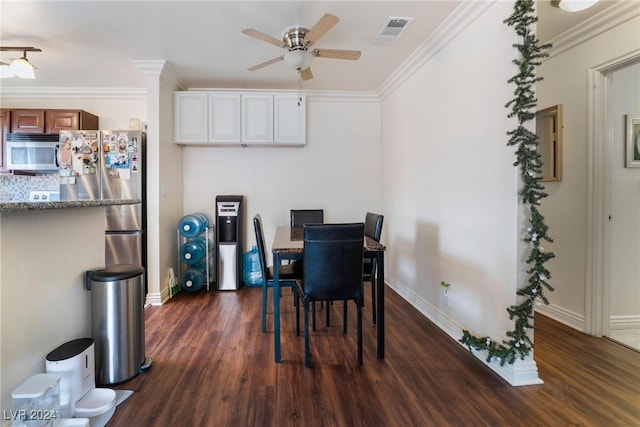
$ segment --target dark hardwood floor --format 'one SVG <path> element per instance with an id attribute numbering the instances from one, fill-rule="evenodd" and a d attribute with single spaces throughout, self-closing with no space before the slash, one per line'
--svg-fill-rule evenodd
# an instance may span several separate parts
<path id="1" fill-rule="evenodd" d="M 355 305 L 349 304 L 349 334 L 342 335 L 342 303 L 332 305 L 332 327 L 324 327 L 322 311 L 318 316 L 318 329 L 311 337 L 312 368 L 304 369 L 303 337 L 295 336 L 295 312 L 290 288 L 283 290 L 282 305 L 282 364 L 274 364 L 273 356 L 272 316 L 268 318 L 269 332 L 263 334 L 260 329 L 260 308 L 261 288 L 243 288 L 237 292 L 180 293 L 165 305 L 146 310 L 146 350 L 155 361 L 149 371 L 115 387 L 136 392 L 116 410 L 109 426 L 487 426 L 640 426 L 640 353 L 604 339 L 590 337 L 540 315 L 536 315 L 535 356 L 543 385 L 512 387 L 438 328 L 389 288 L 386 293 L 386 359 L 376 360 L 375 330 L 371 323 L 370 301 L 366 299 L 363 317 L 364 366 L 358 368 L 356 350 Z"/>

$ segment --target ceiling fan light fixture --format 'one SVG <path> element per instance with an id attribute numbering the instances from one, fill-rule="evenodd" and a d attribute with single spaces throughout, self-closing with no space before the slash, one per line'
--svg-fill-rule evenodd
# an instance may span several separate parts
<path id="1" fill-rule="evenodd" d="M 552 0 L 551 4 L 556 7 L 568 12 L 576 12 L 584 10 L 594 5 L 598 0 Z"/>
<path id="2" fill-rule="evenodd" d="M 0 79 L 7 78 L 15 77 L 17 75 L 10 69 L 10 65 L 6 63 L 2 62 L 0 62 Z"/>
<path id="3" fill-rule="evenodd" d="M 33 47 L 18 47 L 0 46 L 0 52 L 7 52 L 18 51 L 23 52 L 23 56 L 12 60 L 10 64 L 0 62 L 0 78 L 15 77 L 26 79 L 34 79 L 35 75 L 34 71 L 37 67 L 30 63 L 27 58 L 27 52 L 41 52 L 41 49 Z"/>
<path id="4" fill-rule="evenodd" d="M 35 66 L 28 61 L 25 54 L 25 56 L 17 59 L 13 60 L 9 68 L 17 77 L 27 79 L 33 79 L 36 77 L 34 72 Z"/>
<path id="5" fill-rule="evenodd" d="M 313 59 L 313 55 L 309 52 L 305 50 L 294 50 L 292 51 L 288 51 L 284 56 L 284 60 L 287 65 L 299 71 L 304 69 L 308 67 L 311 63 Z"/>

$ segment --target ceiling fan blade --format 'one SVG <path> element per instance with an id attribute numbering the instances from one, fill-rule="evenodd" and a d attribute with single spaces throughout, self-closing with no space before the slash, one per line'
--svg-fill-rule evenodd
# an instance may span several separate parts
<path id="1" fill-rule="evenodd" d="M 309 66 L 306 68 L 300 71 L 300 76 L 303 81 L 311 80 L 310 79 L 314 77 Z"/>
<path id="2" fill-rule="evenodd" d="M 311 46 L 316 42 L 332 28 L 340 21 L 336 16 L 326 13 L 305 36 L 304 41 L 307 46 Z"/>
<path id="3" fill-rule="evenodd" d="M 284 54 L 280 56 L 272 59 L 261 63 L 256 65 L 246 69 L 249 71 L 255 71 L 262 68 L 275 63 L 284 59 Z"/>
<path id="4" fill-rule="evenodd" d="M 283 47 L 283 42 L 273 37 L 261 32 L 251 28 L 242 30 L 242 33 L 266 42 L 270 43 L 279 47 Z"/>
<path id="5" fill-rule="evenodd" d="M 359 59 L 361 55 L 361 51 L 351 50 L 327 49 L 314 49 L 311 54 L 316 57 L 342 59 L 355 60 Z"/>

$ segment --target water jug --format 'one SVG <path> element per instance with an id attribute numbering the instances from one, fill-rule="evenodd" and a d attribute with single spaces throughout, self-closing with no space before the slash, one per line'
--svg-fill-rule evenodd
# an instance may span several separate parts
<path id="1" fill-rule="evenodd" d="M 243 264 L 244 268 L 243 275 L 243 279 L 244 283 L 248 286 L 260 286 L 263 284 L 263 280 L 258 251 L 256 246 L 252 246 L 252 250 L 243 254 Z"/>
<path id="2" fill-rule="evenodd" d="M 206 251 L 206 248 L 203 242 L 203 239 L 192 239 L 183 244 L 180 249 L 180 255 L 182 262 L 189 265 L 193 265 L 201 261 L 205 255 Z"/>
<path id="3" fill-rule="evenodd" d="M 196 237 L 203 233 L 209 224 L 209 220 L 207 215 L 203 213 L 195 213 L 193 214 L 185 215 L 180 221 L 178 227 L 180 234 L 187 238 L 191 238 Z"/>
<path id="4" fill-rule="evenodd" d="M 200 270 L 192 269 L 188 269 L 182 273 L 181 280 L 181 286 L 184 291 L 189 292 L 196 292 L 200 290 L 203 286 L 205 282 L 205 274 Z"/>

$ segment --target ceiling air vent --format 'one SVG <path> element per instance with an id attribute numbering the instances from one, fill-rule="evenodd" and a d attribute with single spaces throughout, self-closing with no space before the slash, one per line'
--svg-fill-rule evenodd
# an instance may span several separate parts
<path id="1" fill-rule="evenodd" d="M 382 27 L 375 39 L 374 44 L 389 44 L 395 42 L 400 35 L 408 26 L 414 18 L 410 17 L 388 17 Z"/>

